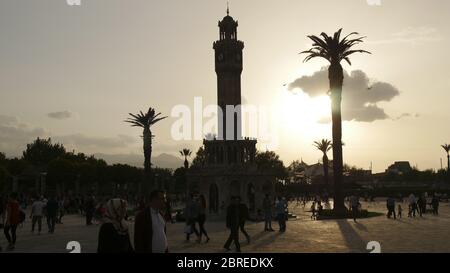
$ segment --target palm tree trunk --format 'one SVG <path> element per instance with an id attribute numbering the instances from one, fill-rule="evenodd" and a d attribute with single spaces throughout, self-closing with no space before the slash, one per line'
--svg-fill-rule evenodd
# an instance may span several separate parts
<path id="1" fill-rule="evenodd" d="M 145 128 L 144 127 L 143 137 L 143 141 L 144 161 L 145 181 L 143 186 L 143 190 L 144 194 L 148 192 L 149 186 L 152 186 L 152 174 L 151 165 L 152 143 L 152 135 L 149 127 Z"/>
<path id="2" fill-rule="evenodd" d="M 325 187 L 328 194 L 329 191 L 329 183 L 328 164 L 328 158 L 325 153 L 325 155 L 323 157 L 323 163 L 324 173 Z"/>
<path id="3" fill-rule="evenodd" d="M 342 95 L 343 77 L 343 71 L 342 66 L 338 63 L 332 63 L 329 68 L 329 79 L 331 95 L 332 113 L 332 121 L 333 155 L 334 199 L 334 212 L 336 216 L 342 216 L 345 214 L 346 208 L 344 204 L 344 197 L 342 192 L 343 166 L 342 141 L 342 129 L 341 106 Z"/>
<path id="4" fill-rule="evenodd" d="M 187 159 L 187 156 L 185 156 L 184 166 L 186 170 L 188 169 L 189 165 L 189 163 Z"/>

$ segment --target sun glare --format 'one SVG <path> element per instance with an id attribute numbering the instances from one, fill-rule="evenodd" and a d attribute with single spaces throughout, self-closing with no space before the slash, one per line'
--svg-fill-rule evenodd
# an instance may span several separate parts
<path id="1" fill-rule="evenodd" d="M 324 121 L 331 119 L 331 106 L 329 96 L 310 97 L 303 92 L 293 93 L 285 89 L 282 93 L 282 97 L 280 106 L 280 113 L 283 117 L 283 127 L 290 131 L 300 131 L 303 136 L 320 137 L 324 134 L 329 135 L 327 124 Z"/>

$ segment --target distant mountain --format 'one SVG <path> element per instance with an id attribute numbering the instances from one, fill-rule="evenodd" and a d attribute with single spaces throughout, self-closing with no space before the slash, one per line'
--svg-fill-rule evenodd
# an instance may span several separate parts
<path id="1" fill-rule="evenodd" d="M 143 168 L 144 156 L 139 154 L 106 154 L 98 153 L 93 155 L 96 156 L 94 157 L 103 159 L 109 164 L 127 164 L 129 165 Z M 155 167 L 175 169 L 183 166 L 183 161 L 181 158 L 165 153 L 163 153 L 157 156 L 152 157 L 152 163 L 153 167 Z"/>

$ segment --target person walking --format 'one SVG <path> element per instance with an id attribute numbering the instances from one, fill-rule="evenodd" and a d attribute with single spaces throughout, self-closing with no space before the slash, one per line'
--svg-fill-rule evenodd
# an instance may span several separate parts
<path id="1" fill-rule="evenodd" d="M 246 204 L 242 203 L 240 197 L 237 197 L 239 205 L 239 226 L 240 230 L 244 235 L 246 238 L 248 244 L 250 244 L 250 236 L 245 229 L 245 224 L 246 222 L 249 218 L 249 210 Z"/>
<path id="2" fill-rule="evenodd" d="M 263 208 L 264 212 L 265 226 L 264 231 L 268 231 L 272 232 L 274 231 L 272 227 L 272 211 L 273 205 L 271 200 L 269 196 L 269 194 L 266 194 L 264 199 L 263 200 Z"/>
<path id="3" fill-rule="evenodd" d="M 356 224 L 357 220 L 356 219 L 358 218 L 359 210 L 361 203 L 360 205 L 359 198 L 355 195 L 353 194 L 350 198 L 350 205 L 353 219 Z"/>
<path id="4" fill-rule="evenodd" d="M 432 198 L 431 204 L 433 209 L 433 213 L 434 215 L 438 215 L 439 203 L 439 199 L 436 195 L 435 193 Z"/>
<path id="5" fill-rule="evenodd" d="M 204 226 L 206 221 L 206 200 L 204 196 L 205 195 L 200 195 L 198 202 L 199 202 L 198 207 L 199 205 L 199 214 L 198 218 L 199 228 L 199 238 L 198 242 L 200 243 L 202 238 L 203 233 L 204 234 L 206 238 L 206 243 L 208 243 L 210 239 Z"/>
<path id="6" fill-rule="evenodd" d="M 278 199 L 276 205 L 276 210 L 277 218 L 279 225 L 279 232 L 285 232 L 286 230 L 286 208 L 287 206 L 285 200 L 282 199 L 281 196 L 278 196 Z"/>
<path id="7" fill-rule="evenodd" d="M 241 252 L 239 240 L 239 223 L 240 225 L 239 199 L 236 197 L 232 197 L 231 202 L 227 209 L 226 218 L 226 227 L 231 230 L 228 238 L 224 246 L 225 250 L 229 251 L 230 249 L 230 245 L 234 242 L 236 248 L 236 252 Z"/>
<path id="8" fill-rule="evenodd" d="M 398 218 L 402 218 L 402 210 L 403 210 L 400 203 L 399 205 L 398 203 L 397 214 Z"/>
<path id="9" fill-rule="evenodd" d="M 111 199 L 106 204 L 106 211 L 102 220 L 102 224 L 99 231 L 97 253 L 130 253 L 134 252 L 131 242 L 127 223 L 125 219 L 125 216 L 127 212 L 127 202 L 122 199 Z"/>
<path id="10" fill-rule="evenodd" d="M 415 217 L 416 216 L 417 206 L 417 201 L 415 195 L 411 193 L 409 197 L 408 196 L 408 201 L 411 208 L 411 213 L 412 217 Z"/>
<path id="11" fill-rule="evenodd" d="M 38 234 L 40 235 L 42 227 L 42 219 L 44 212 L 44 208 L 46 204 L 43 202 L 42 197 L 40 197 L 35 200 L 32 205 L 31 208 L 30 218 L 32 219 L 32 227 L 31 232 L 34 233 L 36 222 L 38 225 Z"/>
<path id="12" fill-rule="evenodd" d="M 85 205 L 85 209 L 86 223 L 87 226 L 92 225 L 92 222 L 96 207 L 95 204 L 95 200 L 93 196 L 88 196 L 88 197 L 84 204 Z"/>
<path id="13" fill-rule="evenodd" d="M 166 223 L 161 212 L 164 210 L 165 202 L 165 196 L 163 192 L 158 190 L 156 190 L 150 193 L 150 204 L 137 213 L 135 220 L 134 241 L 135 252 L 140 253 L 169 253 L 166 229 Z"/>
<path id="14" fill-rule="evenodd" d="M 48 232 L 53 234 L 55 229 L 55 225 L 57 220 L 57 217 L 59 209 L 59 205 L 55 198 L 51 197 L 50 198 L 47 203 L 45 209 L 46 209 L 47 219 Z"/>
<path id="15" fill-rule="evenodd" d="M 4 234 L 8 242 L 7 250 L 14 250 L 17 238 L 16 231 L 18 226 L 20 222 L 20 205 L 17 199 L 17 193 L 12 193 L 6 205 L 5 214 L 6 212 L 4 230 Z"/>
<path id="16" fill-rule="evenodd" d="M 310 206 L 311 212 L 311 217 L 309 217 L 313 220 L 316 220 L 317 219 L 316 210 L 316 204 L 313 200 L 311 207 Z"/>
<path id="17" fill-rule="evenodd" d="M 390 219 L 393 214 L 394 219 L 396 219 L 395 204 L 395 198 L 391 197 L 390 196 L 387 200 L 386 204 L 388 211 L 387 215 L 388 219 L 389 217 Z"/>
<path id="18" fill-rule="evenodd" d="M 192 194 L 191 193 L 190 199 L 187 201 L 185 210 L 186 226 L 186 241 L 190 241 L 190 236 L 193 232 L 197 236 L 197 240 L 198 242 L 200 238 L 200 234 L 199 232 L 196 228 L 196 223 L 198 220 L 199 212 L 199 208 L 198 203 L 194 195 Z"/>

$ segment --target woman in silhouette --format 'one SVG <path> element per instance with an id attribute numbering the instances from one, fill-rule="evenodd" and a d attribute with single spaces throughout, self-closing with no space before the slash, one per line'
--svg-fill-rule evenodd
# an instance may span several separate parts
<path id="1" fill-rule="evenodd" d="M 204 226 L 206 219 L 206 200 L 204 196 L 205 195 L 200 195 L 198 202 L 199 202 L 199 214 L 198 218 L 200 233 L 198 241 L 199 243 L 201 242 L 201 238 L 203 234 L 206 236 L 206 243 L 208 243 L 210 239 L 204 227 Z"/>

